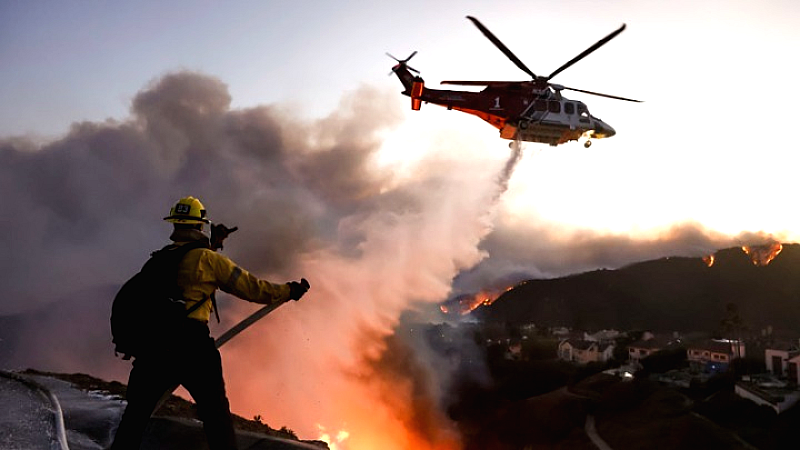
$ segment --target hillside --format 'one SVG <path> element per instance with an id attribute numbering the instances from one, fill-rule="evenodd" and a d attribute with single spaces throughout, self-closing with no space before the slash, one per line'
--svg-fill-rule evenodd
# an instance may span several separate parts
<path id="1" fill-rule="evenodd" d="M 503 323 L 534 323 L 540 326 L 564 326 L 587 329 L 615 328 L 620 329 L 650 329 L 660 331 L 692 331 L 716 329 L 730 302 L 736 305 L 744 322 L 752 332 L 770 326 L 779 329 L 794 327 L 800 322 L 800 244 L 787 244 L 776 258 L 766 266 L 756 266 L 740 248 L 733 248 L 717 251 L 713 265 L 709 267 L 701 258 L 673 257 L 633 264 L 616 270 L 599 270 L 557 279 L 531 280 L 521 283 L 501 296 L 490 306 L 477 309 L 473 314 L 485 321 Z"/>

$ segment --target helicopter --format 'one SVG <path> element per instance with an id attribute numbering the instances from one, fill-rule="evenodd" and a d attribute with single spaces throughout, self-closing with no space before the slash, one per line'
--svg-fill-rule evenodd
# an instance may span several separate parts
<path id="1" fill-rule="evenodd" d="M 531 81 L 442 81 L 441 85 L 479 86 L 485 88 L 479 92 L 432 89 L 426 87 L 419 71 L 409 66 L 408 62 L 417 52 L 402 60 L 386 53 L 398 63 L 392 67 L 392 72 L 397 75 L 404 88 L 403 94 L 410 97 L 412 110 L 420 110 L 423 102 L 444 106 L 449 110 L 456 110 L 477 116 L 497 128 L 501 138 L 516 141 L 538 142 L 555 146 L 571 141 L 583 140 L 585 148 L 591 146 L 591 139 L 609 138 L 617 133 L 611 126 L 591 114 L 583 102 L 568 99 L 560 94 L 562 90 L 569 90 L 614 99 L 632 102 L 642 102 L 638 100 L 569 87 L 551 82 L 552 78 L 596 50 L 621 33 L 626 28 L 625 24 L 594 44 L 547 76 L 537 76 L 493 34 L 477 18 L 466 16 L 479 30 L 519 68 L 531 77 Z"/>

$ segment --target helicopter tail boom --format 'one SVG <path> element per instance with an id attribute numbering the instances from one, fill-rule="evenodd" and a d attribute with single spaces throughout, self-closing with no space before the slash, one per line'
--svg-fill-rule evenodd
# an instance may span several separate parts
<path id="1" fill-rule="evenodd" d="M 419 72 L 407 65 L 408 60 L 416 54 L 415 50 L 407 59 L 400 60 L 387 53 L 387 55 L 399 62 L 392 68 L 392 72 L 397 75 L 404 88 L 403 94 L 411 97 L 412 102 L 411 106 L 413 110 L 420 110 L 422 102 L 421 97 L 425 89 L 424 84 L 424 80 L 418 75 L 414 75 L 410 72 Z"/>

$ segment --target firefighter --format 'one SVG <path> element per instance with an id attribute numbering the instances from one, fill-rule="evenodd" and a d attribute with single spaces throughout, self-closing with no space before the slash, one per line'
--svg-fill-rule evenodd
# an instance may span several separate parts
<path id="1" fill-rule="evenodd" d="M 182 289 L 187 311 L 191 311 L 175 332 L 174 339 L 169 339 L 156 349 L 136 357 L 131 370 L 126 394 L 127 404 L 112 445 L 111 450 L 139 449 L 150 416 L 164 393 L 179 384 L 185 387 L 194 400 L 211 450 L 228 450 L 237 448 L 229 404 L 225 390 L 220 354 L 211 338 L 207 324 L 215 302 L 210 301 L 217 288 L 247 301 L 264 304 L 273 304 L 300 299 L 310 287 L 305 280 L 278 284 L 259 279 L 237 265 L 228 258 L 209 247 L 189 250 L 178 266 L 177 284 Z M 170 238 L 177 246 L 209 239 L 203 232 L 203 226 L 210 223 L 202 203 L 195 197 L 180 198 L 164 220 L 173 223 L 174 230 Z"/>

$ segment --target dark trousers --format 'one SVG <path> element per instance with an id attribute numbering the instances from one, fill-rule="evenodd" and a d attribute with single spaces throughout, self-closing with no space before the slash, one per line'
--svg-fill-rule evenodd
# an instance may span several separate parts
<path id="1" fill-rule="evenodd" d="M 170 339 L 151 352 L 135 359 L 130 375 L 126 394 L 127 404 L 112 445 L 111 450 L 138 450 L 151 414 L 164 392 L 180 384 L 185 387 L 194 400 L 211 450 L 233 450 L 237 448 L 229 404 L 225 391 L 220 354 L 216 348 L 206 325 L 187 318 L 188 324 L 182 327 L 179 338 Z"/>

